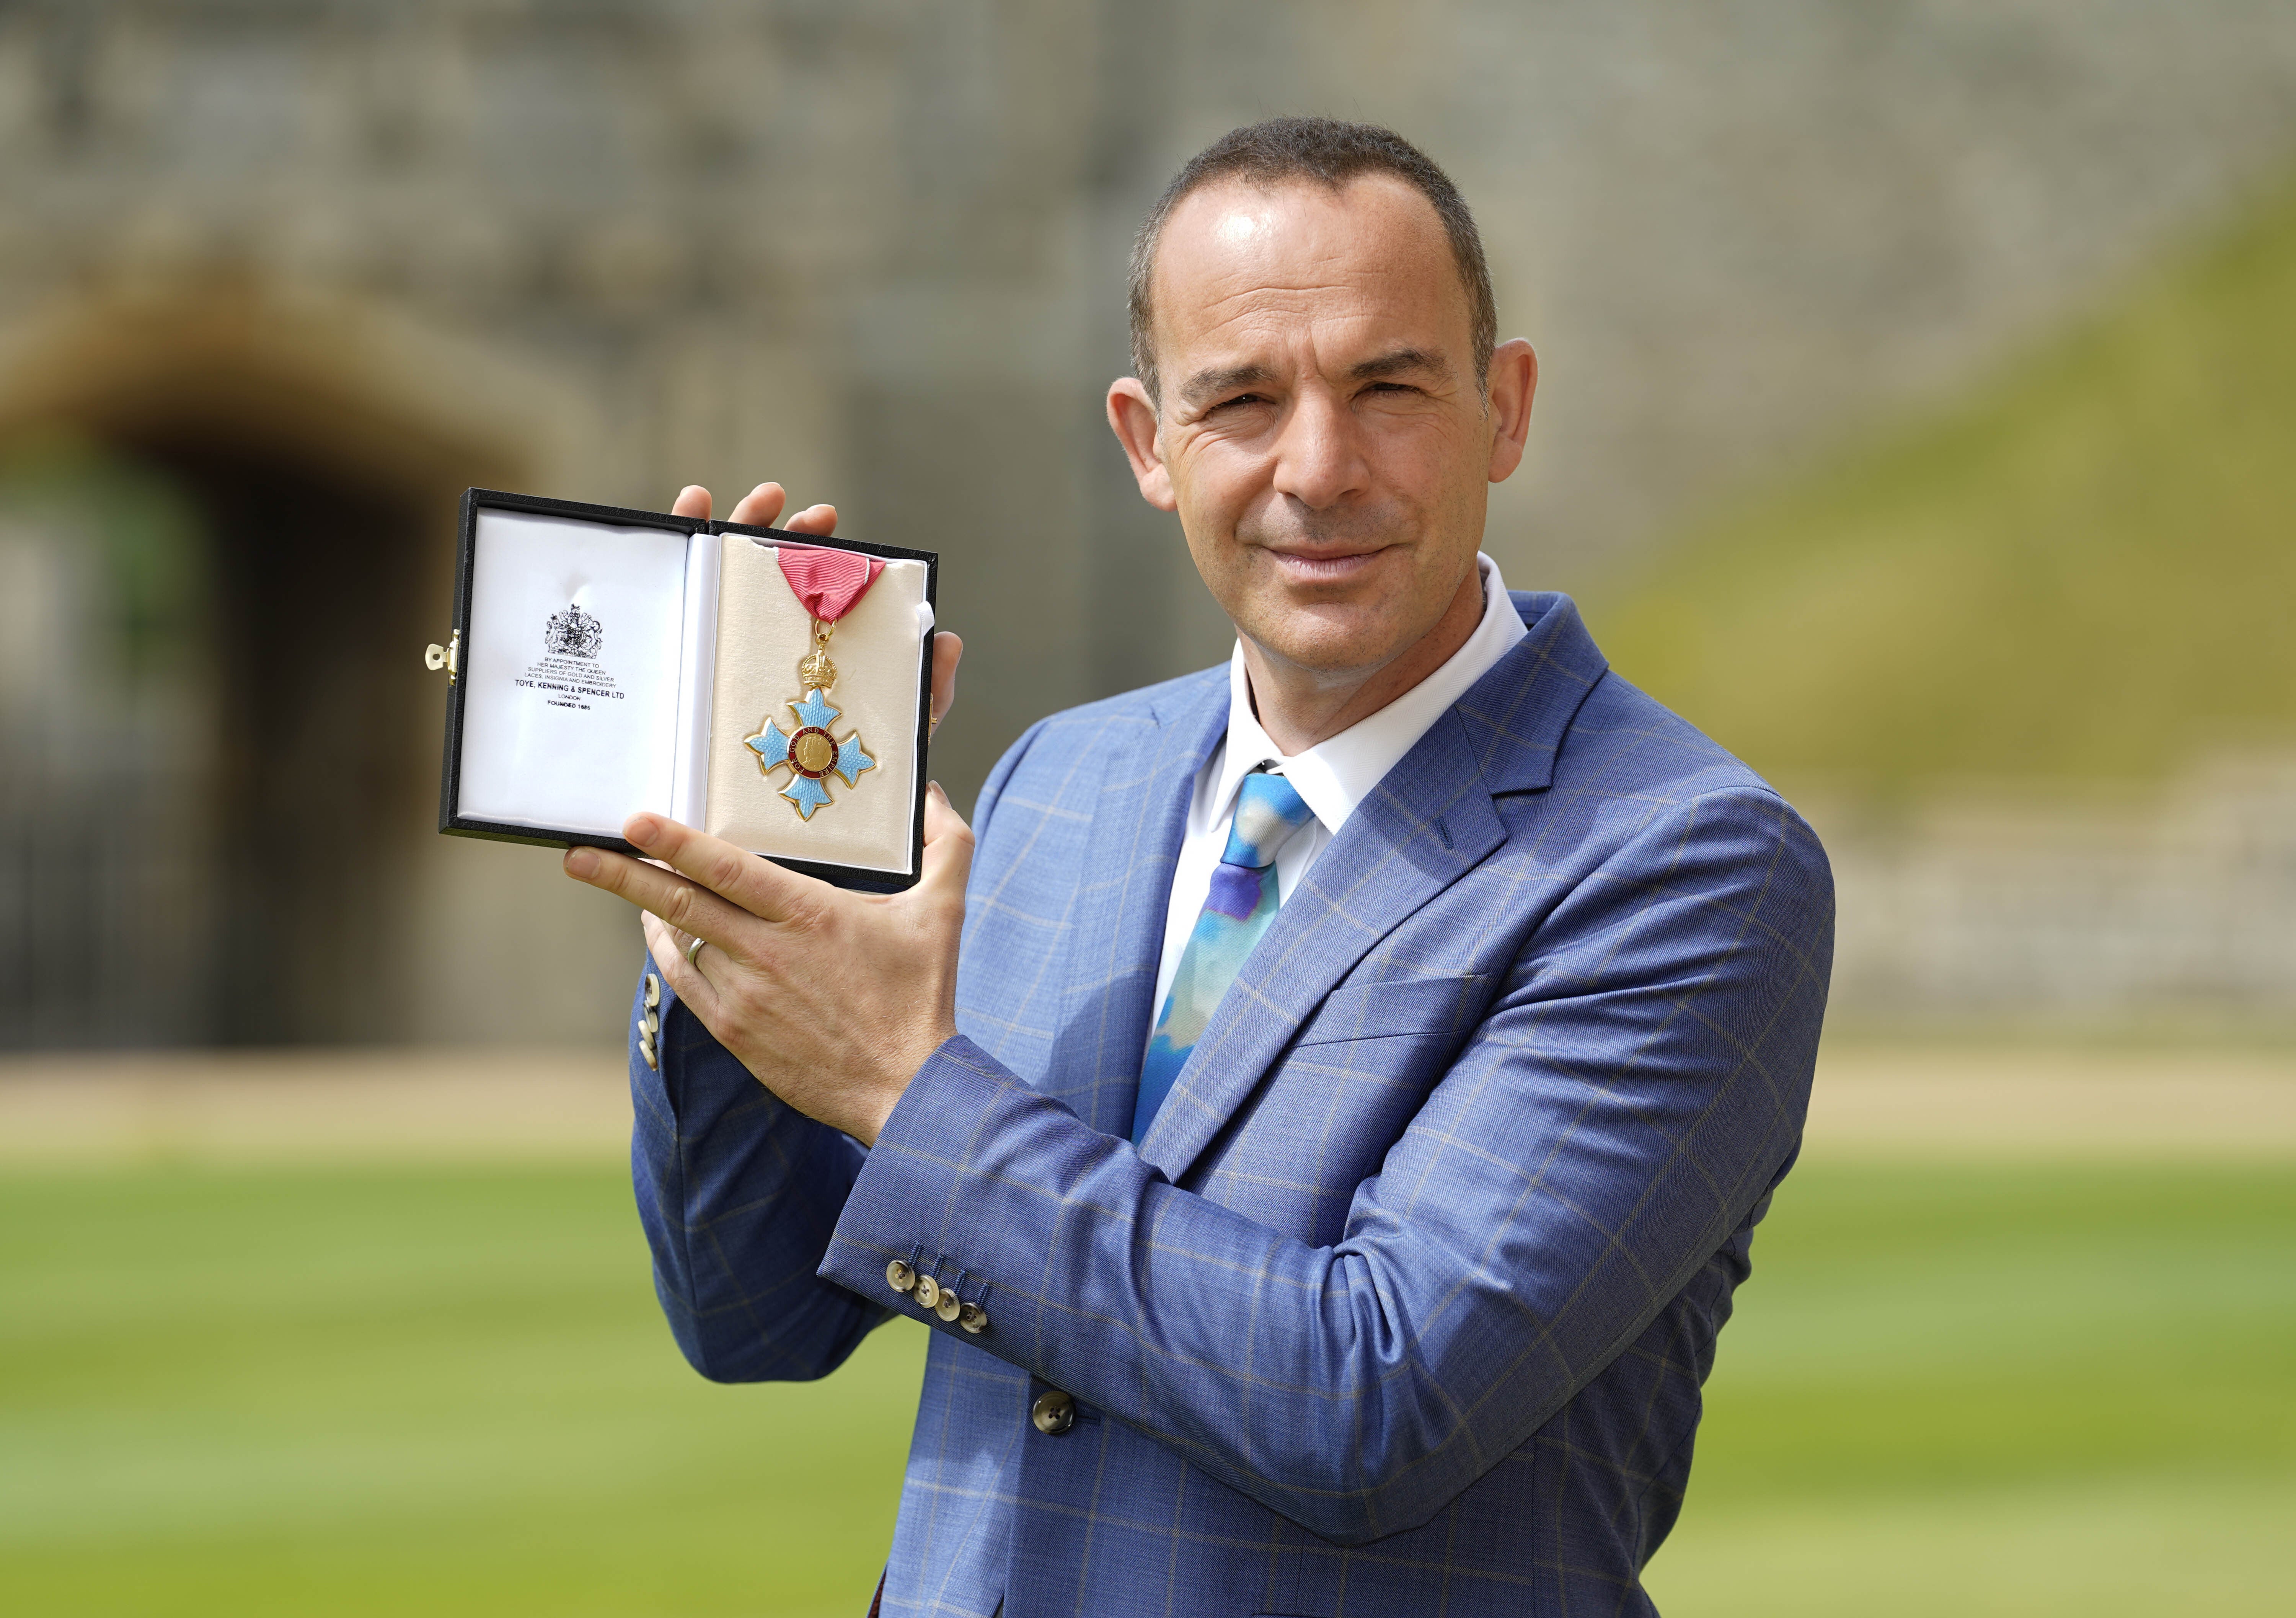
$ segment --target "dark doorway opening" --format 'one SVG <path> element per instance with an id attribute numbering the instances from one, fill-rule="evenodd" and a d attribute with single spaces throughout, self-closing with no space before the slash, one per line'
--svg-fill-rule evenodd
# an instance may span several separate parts
<path id="1" fill-rule="evenodd" d="M 406 942 L 412 928 L 412 861 L 431 791 L 414 768 L 428 705 L 417 661 L 425 619 L 439 617 L 440 604 L 425 600 L 438 516 L 409 491 L 222 439 L 188 433 L 127 445 L 178 482 L 200 511 L 208 542 L 210 656 L 215 687 L 211 816 L 214 896 L 204 1039 L 223 1044 L 371 1041 L 394 1037 L 406 1023 Z"/>
<path id="2" fill-rule="evenodd" d="M 0 575 L 48 580 L 55 617 L 80 613 L 89 631 L 57 634 L 58 661 L 0 657 L 17 690 L 0 694 L 0 1047 L 380 1042 L 406 1038 L 414 1024 L 420 894 L 434 822 L 444 680 L 423 670 L 421 651 L 447 623 L 456 497 L 467 483 L 511 483 L 504 455 L 447 442 L 277 368 L 218 358 L 212 349 L 8 423 L 0 456 L 45 433 L 77 444 L 86 496 L 67 493 L 13 528 L 0 464 Z M 154 568 L 97 510 L 125 490 L 175 513 L 192 565 Z M 171 648 L 164 663 L 136 659 L 155 634 Z M 49 609 L 26 602 L 15 616 L 35 621 Z"/>

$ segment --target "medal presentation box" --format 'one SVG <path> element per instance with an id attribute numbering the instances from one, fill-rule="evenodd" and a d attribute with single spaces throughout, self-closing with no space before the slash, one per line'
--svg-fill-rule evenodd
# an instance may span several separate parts
<path id="1" fill-rule="evenodd" d="M 463 500 L 452 649 L 430 654 L 451 676 L 439 826 L 447 834 L 553 846 L 592 845 L 635 854 L 620 831 L 630 814 L 653 811 L 842 887 L 891 892 L 914 884 L 922 851 L 936 554 L 474 489 Z"/>

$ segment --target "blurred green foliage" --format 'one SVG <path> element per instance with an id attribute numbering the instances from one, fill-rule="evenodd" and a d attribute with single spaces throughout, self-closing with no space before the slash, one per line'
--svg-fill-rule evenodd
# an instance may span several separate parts
<path id="1" fill-rule="evenodd" d="M 206 536 L 197 505 L 175 480 L 144 463 L 67 431 L 51 431 L 14 437 L 0 452 L 0 522 L 25 525 L 88 550 L 101 593 L 95 624 L 104 644 L 91 648 L 94 669 L 133 682 L 178 675 L 207 649 L 201 645 L 210 584 Z"/>
<path id="2" fill-rule="evenodd" d="M 860 1614 L 887 1546 L 923 1335 L 906 1324 L 879 1332 L 849 1367 L 820 1384 L 729 1389 L 701 1382 L 679 1360 L 655 1310 L 626 1181 L 600 1170 L 119 1171 L 0 1178 L 0 1588 L 19 1612 L 113 1614 Z M 1756 1273 L 1724 1338 L 1688 1508 L 1650 1576 L 1669 1618 L 1838 1614 L 2126 1614 L 2276 1610 L 2296 1604 L 2285 1532 L 2296 1499 L 2296 1179 L 2284 1169 L 1805 1168 L 1792 1178 L 1755 1245 Z"/>
<path id="3" fill-rule="evenodd" d="M 1882 802 L 1946 776 L 2144 778 L 2174 768 L 2211 743 L 2296 739 L 2296 186 L 2261 198 L 2237 229 L 2129 287 L 2112 306 L 1983 382 L 1950 408 L 1885 434 L 1709 522 L 1628 578 L 1587 592 L 1590 622 L 1616 668 L 1772 776 L 1792 786 L 1814 780 Z"/>

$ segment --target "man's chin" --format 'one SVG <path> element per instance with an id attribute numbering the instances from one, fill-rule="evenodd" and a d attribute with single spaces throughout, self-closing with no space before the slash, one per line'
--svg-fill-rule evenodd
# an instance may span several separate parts
<path id="1" fill-rule="evenodd" d="M 1260 622 L 1246 632 L 1263 652 L 1304 672 L 1335 680 L 1365 676 L 1390 662 L 1403 648 L 1396 644 L 1399 628 L 1378 603 L 1284 603 L 1260 615 Z"/>

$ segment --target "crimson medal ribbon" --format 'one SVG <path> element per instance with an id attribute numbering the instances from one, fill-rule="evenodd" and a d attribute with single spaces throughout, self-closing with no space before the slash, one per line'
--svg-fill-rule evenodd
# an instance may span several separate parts
<path id="1" fill-rule="evenodd" d="M 791 590 L 816 623 L 832 623 L 850 612 L 884 571 L 884 561 L 856 552 L 797 546 L 783 542 L 775 548 L 780 568 Z"/>

